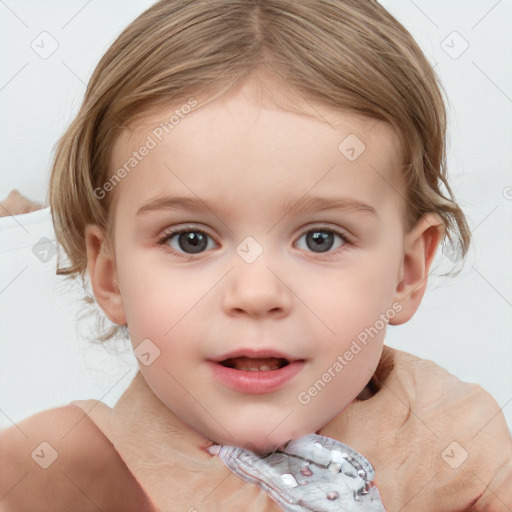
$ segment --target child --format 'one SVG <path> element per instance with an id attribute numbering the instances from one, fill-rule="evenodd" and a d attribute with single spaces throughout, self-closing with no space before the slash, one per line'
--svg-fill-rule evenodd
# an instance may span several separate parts
<path id="1" fill-rule="evenodd" d="M 103 57 L 92 77 L 80 113 L 59 143 L 51 178 L 50 201 L 56 233 L 69 259 L 57 272 L 74 277 L 88 275 L 97 302 L 118 329 L 127 329 L 141 370 L 112 410 L 98 400 L 80 401 L 36 415 L 1 433 L 0 488 L 2 510 L 202 511 L 381 510 L 357 505 L 370 493 L 389 511 L 506 511 L 512 508 L 512 441 L 499 406 L 479 385 L 462 383 L 435 364 L 383 345 L 387 325 L 407 322 L 417 310 L 425 290 L 429 269 L 442 238 L 447 237 L 466 251 L 470 237 L 463 213 L 453 199 L 445 174 L 445 110 L 433 70 L 407 31 L 374 0 L 208 0 L 167 0 L 156 3 L 129 26 Z M 345 502 L 337 491 L 322 491 L 338 478 L 366 485 Z M 309 441 L 318 439 L 318 453 L 348 445 L 339 462 L 323 465 Z M 280 470 L 298 459 L 305 462 L 299 474 Z M 303 486 L 307 491 L 302 505 L 289 504 Z M 322 499 L 312 504 L 306 500 L 323 492 Z"/>

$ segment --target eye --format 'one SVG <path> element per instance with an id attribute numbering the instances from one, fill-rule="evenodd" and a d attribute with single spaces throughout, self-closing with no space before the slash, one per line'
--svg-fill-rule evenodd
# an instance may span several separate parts
<path id="1" fill-rule="evenodd" d="M 215 244 L 212 238 L 205 232 L 191 227 L 184 227 L 182 228 L 174 228 L 167 231 L 157 242 L 160 245 L 167 246 L 178 256 L 185 257 L 203 252 L 204 251 L 212 248 Z"/>
<path id="2" fill-rule="evenodd" d="M 158 239 L 157 244 L 171 250 L 176 256 L 191 259 L 192 256 L 213 248 L 217 245 L 211 236 L 205 232 L 195 228 L 195 227 L 186 227 L 179 228 L 172 228 L 165 232 L 162 237 Z M 335 256 L 339 251 L 332 250 L 342 247 L 348 243 L 347 235 L 327 227 L 322 226 L 307 231 L 301 235 L 297 243 L 300 249 L 320 254 L 328 253 L 325 257 Z M 305 247 L 300 243 L 303 238 L 305 241 Z"/>
<path id="3" fill-rule="evenodd" d="M 318 254 L 326 253 L 326 252 L 331 251 L 332 252 L 326 256 L 336 255 L 339 251 L 332 251 L 334 249 L 342 247 L 348 242 L 346 235 L 327 227 L 316 227 L 318 228 L 311 229 L 301 235 L 298 241 L 299 242 L 305 237 L 305 247 L 299 247 L 300 249 L 309 250 Z"/>

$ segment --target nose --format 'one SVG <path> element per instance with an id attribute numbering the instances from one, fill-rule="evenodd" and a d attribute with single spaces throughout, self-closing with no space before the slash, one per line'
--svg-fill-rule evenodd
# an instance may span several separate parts
<path id="1" fill-rule="evenodd" d="M 229 273 L 223 301 L 223 307 L 227 315 L 246 315 L 252 317 L 261 317 L 268 315 L 277 318 L 284 317 L 289 313 L 292 303 L 292 293 L 286 280 L 275 268 L 269 268 L 267 260 L 262 257 L 252 263 L 240 261 L 235 264 L 235 268 Z"/>

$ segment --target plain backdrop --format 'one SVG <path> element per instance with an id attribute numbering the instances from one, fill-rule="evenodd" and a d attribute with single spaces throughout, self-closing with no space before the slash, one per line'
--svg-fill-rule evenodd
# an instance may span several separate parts
<path id="1" fill-rule="evenodd" d="M 511 0 L 382 0 L 382 4 L 412 33 L 439 74 L 447 93 L 449 120 L 449 174 L 455 195 L 468 216 L 474 243 L 463 270 L 457 277 L 440 277 L 452 262 L 440 250 L 424 301 L 415 317 L 407 325 L 388 328 L 387 344 L 436 362 L 464 381 L 479 383 L 495 397 L 512 427 L 512 65 Z M 75 399 L 98 398 L 112 406 L 138 369 L 132 354 L 113 355 L 79 336 L 88 324 L 75 318 L 81 309 L 81 288 L 54 276 L 56 258 L 52 251 L 54 239 L 48 209 L 0 221 L 0 429 L 40 410 L 61 405 Z M 97 62 L 123 28 L 154 2 L 147 0 L 67 0 L 1 0 L 0 5 L 0 75 L 1 145 L 0 196 L 5 196 L 14 187 L 35 201 L 45 201 L 54 145 L 77 111 L 87 82 Z"/>

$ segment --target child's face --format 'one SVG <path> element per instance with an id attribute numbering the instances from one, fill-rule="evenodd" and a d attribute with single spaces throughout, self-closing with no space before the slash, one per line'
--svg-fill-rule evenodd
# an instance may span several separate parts
<path id="1" fill-rule="evenodd" d="M 121 290 L 122 306 L 116 320 L 127 323 L 134 349 L 142 343 L 146 354 L 139 366 L 153 392 L 182 420 L 210 441 L 270 451 L 292 438 L 319 430 L 356 398 L 371 377 L 379 361 L 385 334 L 385 321 L 398 315 L 397 293 L 403 274 L 404 250 L 404 188 L 399 179 L 400 165 L 393 133 L 389 126 L 315 106 L 330 123 L 266 106 L 258 107 L 245 87 L 185 116 L 161 142 L 152 134 L 157 143 L 116 188 L 114 251 L 116 276 Z M 293 373 L 286 381 L 258 389 L 257 381 L 266 377 L 256 371 L 227 369 L 215 361 L 238 349 L 250 353 L 273 349 L 294 363 L 283 369 L 263 372 L 272 377 Z M 120 168 L 146 141 L 153 128 L 172 114 L 173 108 L 139 126 L 135 135 L 123 134 L 115 145 L 114 169 Z M 187 230 L 190 237 L 177 235 L 159 244 L 171 228 Z M 179 197 L 191 201 L 186 208 L 171 201 Z M 367 146 L 361 154 L 355 141 L 354 134 Z M 229 373 L 235 375 L 236 383 L 228 384 Z M 338 208 L 331 207 L 330 201 L 338 201 Z"/>

